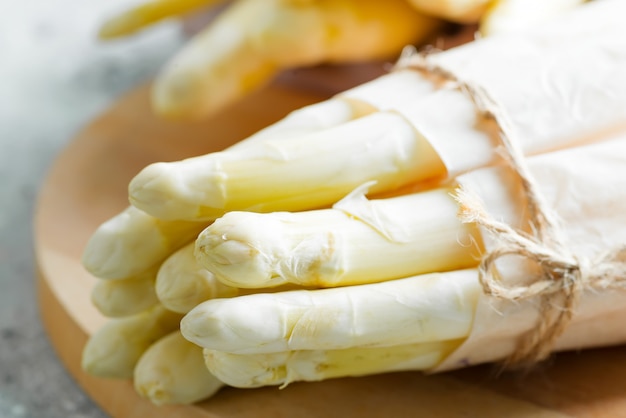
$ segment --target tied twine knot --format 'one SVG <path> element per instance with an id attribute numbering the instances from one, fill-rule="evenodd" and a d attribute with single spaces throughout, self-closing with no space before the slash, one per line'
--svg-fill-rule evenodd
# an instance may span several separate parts
<path id="1" fill-rule="evenodd" d="M 504 368 L 527 367 L 547 358 L 560 335 L 564 332 L 573 316 L 581 295 L 585 289 L 596 289 L 624 288 L 626 284 L 626 246 L 622 246 L 592 259 L 577 256 L 555 242 L 550 244 L 541 240 L 540 236 L 536 231 L 533 235 L 514 229 L 507 224 L 497 220 L 486 212 L 480 199 L 470 191 L 459 188 L 455 197 L 460 205 L 459 219 L 464 222 L 474 222 L 495 238 L 496 244 L 482 258 L 478 267 L 480 283 L 484 294 L 506 301 L 538 300 L 539 320 L 535 327 L 520 337 L 513 353 L 502 362 Z M 540 275 L 528 284 L 510 284 L 502 280 L 496 268 L 496 261 L 507 256 L 521 256 L 535 263 L 540 269 Z M 536 218 L 530 221 L 535 226 Z"/>
<path id="2" fill-rule="evenodd" d="M 505 162 L 517 175 L 527 204 L 531 233 L 514 229 L 509 225 L 496 219 L 485 210 L 482 202 L 476 194 L 461 187 L 457 189 L 455 198 L 459 204 L 459 219 L 466 223 L 475 223 L 494 238 L 493 248 L 483 255 L 478 268 L 480 284 L 485 295 L 511 302 L 532 299 L 538 301 L 539 319 L 535 327 L 520 337 L 512 354 L 502 361 L 503 368 L 528 367 L 547 358 L 560 335 L 564 332 L 572 318 L 583 291 L 587 289 L 598 290 L 626 287 L 626 244 L 591 259 L 573 254 L 566 244 L 557 216 L 542 199 L 522 152 L 514 139 L 507 116 L 486 91 L 478 85 L 461 80 L 453 73 L 427 59 L 427 54 L 417 54 L 414 49 L 405 49 L 395 68 L 417 70 L 439 78 L 464 92 L 473 102 L 479 115 L 486 121 L 491 120 L 497 129 L 496 137 L 500 143 L 498 152 Z M 518 256 L 529 260 L 539 267 L 540 274 L 527 284 L 510 284 L 500 277 L 496 268 L 496 262 L 505 256 Z"/>

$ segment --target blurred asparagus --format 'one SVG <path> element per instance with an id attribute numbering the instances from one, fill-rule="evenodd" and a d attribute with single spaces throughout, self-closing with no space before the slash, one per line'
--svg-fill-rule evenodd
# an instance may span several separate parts
<path id="1" fill-rule="evenodd" d="M 194 12 L 203 8 L 207 8 L 224 2 L 224 0 L 152 0 L 152 1 L 138 5 L 113 17 L 109 18 L 101 27 L 99 33 L 99 37 L 103 39 L 110 39 L 128 35 L 136 32 L 150 25 L 165 19 L 175 16 L 180 16 Z"/>
<path id="2" fill-rule="evenodd" d="M 255 0 L 239 0 L 232 3 L 210 23 L 206 29 L 194 37 L 168 64 L 156 81 L 153 91 L 153 104 L 158 112 L 165 115 L 191 117 L 203 116 L 221 109 L 251 91 L 267 83 L 283 69 L 329 62 L 349 62 L 392 58 L 405 45 L 422 41 L 440 25 L 438 20 L 422 16 L 407 4 L 405 0 L 394 0 L 381 3 L 375 0 L 319 0 L 315 1 Z M 116 17 L 117 22 L 126 18 Z"/>
<path id="3" fill-rule="evenodd" d="M 249 92 L 267 83 L 283 70 L 323 63 L 342 63 L 392 59 L 407 45 L 422 45 L 442 31 L 444 21 L 468 24 L 480 22 L 480 32 L 485 36 L 526 28 L 565 12 L 584 0 L 533 1 L 503 0 L 489 2 L 485 0 L 460 1 L 456 0 L 395 0 L 382 3 L 374 0 L 320 0 L 310 1 L 288 0 L 238 0 L 234 1 L 200 0 L 154 0 L 122 12 L 103 23 L 99 37 L 106 39 L 128 35 L 166 18 L 181 17 L 195 11 L 208 10 L 220 5 L 222 10 L 216 11 L 205 29 L 191 39 L 188 43 L 168 64 L 157 78 L 153 92 L 153 103 L 156 111 L 164 115 L 189 118 L 202 117 L 220 110 Z"/>

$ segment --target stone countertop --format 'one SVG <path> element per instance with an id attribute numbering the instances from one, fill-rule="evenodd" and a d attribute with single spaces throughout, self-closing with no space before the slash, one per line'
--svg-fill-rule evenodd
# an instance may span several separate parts
<path id="1" fill-rule="evenodd" d="M 3 11 L 0 15 L 0 418 L 101 418 L 106 416 L 84 393 L 62 366 L 48 341 L 40 321 L 35 288 L 35 266 L 33 254 L 32 222 L 38 189 L 55 157 L 79 130 L 121 94 L 150 78 L 169 56 L 181 45 L 182 39 L 178 25 L 172 21 L 126 40 L 104 44 L 96 41 L 95 31 L 104 16 L 128 5 L 132 0 L 22 0 L 18 1 L 0 0 Z"/>

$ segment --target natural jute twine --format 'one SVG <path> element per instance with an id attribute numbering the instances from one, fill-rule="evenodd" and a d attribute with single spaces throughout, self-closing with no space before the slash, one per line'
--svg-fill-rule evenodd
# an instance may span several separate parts
<path id="1" fill-rule="evenodd" d="M 562 229 L 557 217 L 541 196 L 528 167 L 525 158 L 513 136 L 507 116 L 483 88 L 472 83 L 461 80 L 454 74 L 428 60 L 426 55 L 409 50 L 403 54 L 396 68 L 418 70 L 441 78 L 467 94 L 476 106 L 477 113 L 485 120 L 492 120 L 498 129 L 497 138 L 500 142 L 499 152 L 505 162 L 518 176 L 527 201 L 531 229 L 532 233 L 516 230 L 487 213 L 479 197 L 470 191 L 459 188 L 455 196 L 460 206 L 459 218 L 466 223 L 475 223 L 494 237 L 494 247 L 482 256 L 478 269 L 480 283 L 485 295 L 511 302 L 529 299 L 537 300 L 539 312 L 538 324 L 520 337 L 513 353 L 501 363 L 504 368 L 528 367 L 548 357 L 560 335 L 564 332 L 573 316 L 582 293 L 586 289 L 626 288 L 626 244 L 593 259 L 578 256 L 572 253 L 563 238 Z M 498 259 L 506 256 L 520 256 L 532 261 L 540 268 L 541 274 L 529 284 L 517 285 L 506 283 L 506 278 L 499 277 L 495 264 Z"/>

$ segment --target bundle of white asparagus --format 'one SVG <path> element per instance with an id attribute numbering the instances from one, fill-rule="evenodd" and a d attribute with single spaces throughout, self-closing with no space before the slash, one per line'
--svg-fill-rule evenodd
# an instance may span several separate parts
<path id="1" fill-rule="evenodd" d="M 85 348 L 82 365 L 89 372 L 103 377 L 134 378 L 137 391 L 157 404 L 194 402 L 212 395 L 223 385 L 253 387 L 402 370 L 442 371 L 485 362 L 502 361 L 513 364 L 541 360 L 552 351 L 615 344 L 626 341 L 619 319 L 626 309 L 626 293 L 622 290 L 626 257 L 626 228 L 621 228 L 626 210 L 626 40 L 620 33 L 626 3 L 619 0 L 602 0 L 581 7 L 549 25 L 524 33 L 481 40 L 439 54 L 403 56 L 394 72 L 321 103 L 304 108 L 226 150 L 182 161 L 149 165 L 132 180 L 129 191 L 132 206 L 99 227 L 85 249 L 83 264 L 101 282 L 94 288 L 93 301 L 105 315 L 118 316 L 94 335 Z"/>
<path id="2" fill-rule="evenodd" d="M 482 36 L 515 31 L 549 19 L 584 2 L 584 0 L 451 0 L 305 0 L 235 0 L 230 2 L 215 0 L 152 0 L 113 17 L 103 24 L 100 36 L 105 39 L 127 35 L 166 18 L 222 7 L 210 14 L 214 19 L 172 59 L 157 78 L 153 92 L 153 106 L 159 114 L 180 117 L 201 117 L 215 112 L 268 82 L 285 69 L 328 63 L 332 64 L 387 60 L 397 56 L 405 45 L 421 45 L 444 32 L 446 22 L 479 23 Z"/>

